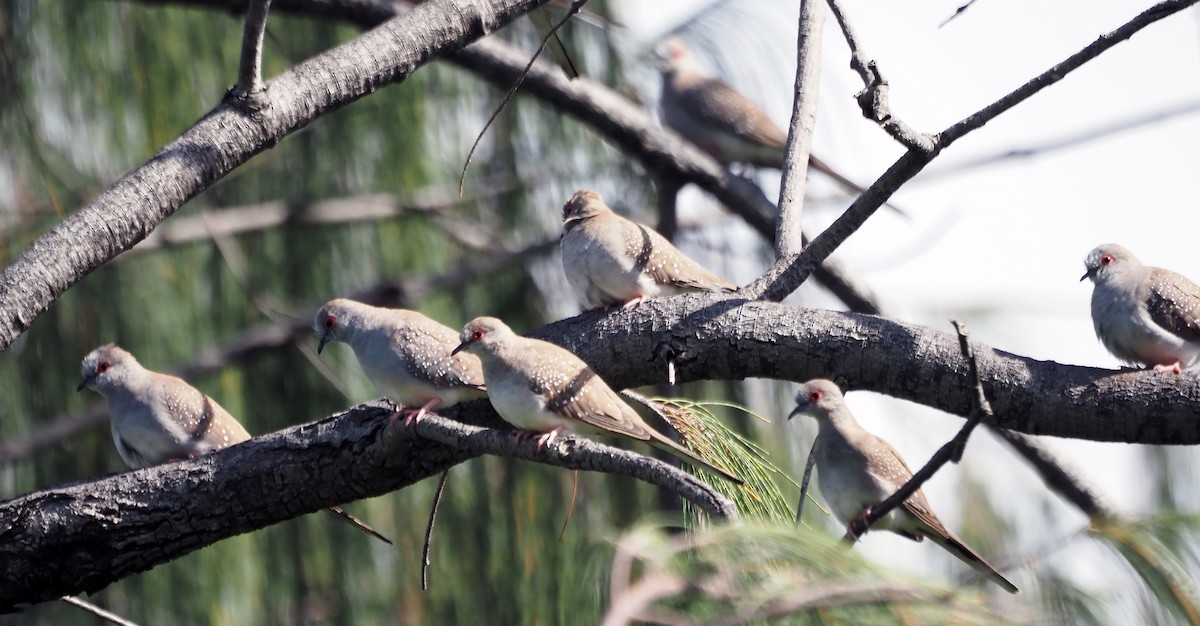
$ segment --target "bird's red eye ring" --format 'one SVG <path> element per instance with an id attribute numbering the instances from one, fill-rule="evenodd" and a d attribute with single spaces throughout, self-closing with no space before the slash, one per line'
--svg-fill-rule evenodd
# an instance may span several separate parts
<path id="1" fill-rule="evenodd" d="M 481 329 L 477 329 L 473 331 L 471 336 L 473 341 L 477 341 L 482 339 L 485 333 Z"/>
<path id="2" fill-rule="evenodd" d="M 336 324 L 337 318 L 332 315 L 327 315 L 324 321 L 324 329 L 328 330 L 332 329 Z"/>
<path id="3" fill-rule="evenodd" d="M 107 371 L 111 366 L 109 362 L 105 360 L 101 360 L 97 366 L 97 373 L 101 374 Z"/>
<path id="4" fill-rule="evenodd" d="M 1106 254 L 1101 257 L 1100 262 L 1102 266 L 1107 266 L 1114 262 L 1114 257 L 1110 254 Z"/>
<path id="5" fill-rule="evenodd" d="M 824 393 L 818 390 L 815 390 L 810 393 L 808 397 L 809 401 L 814 403 L 820 401 L 823 397 Z"/>

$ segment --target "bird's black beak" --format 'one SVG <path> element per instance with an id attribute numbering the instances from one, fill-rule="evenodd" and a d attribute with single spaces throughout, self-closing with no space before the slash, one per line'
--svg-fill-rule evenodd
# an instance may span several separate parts
<path id="1" fill-rule="evenodd" d="M 788 414 L 787 419 L 789 422 L 793 417 L 802 413 L 802 410 L 800 406 L 799 405 Z"/>
<path id="2" fill-rule="evenodd" d="M 1095 270 L 1089 268 L 1080 279 L 1080 283 L 1081 282 L 1091 277 L 1095 274 Z"/>
<path id="3" fill-rule="evenodd" d="M 80 392 L 85 389 L 88 385 L 94 378 L 94 376 L 88 376 L 83 378 L 77 387 L 76 391 Z"/>
<path id="4" fill-rule="evenodd" d="M 466 341 L 461 343 L 455 348 L 451 351 L 451 356 L 455 355 L 464 349 L 468 346 L 470 342 Z"/>
<path id="5" fill-rule="evenodd" d="M 322 354 L 323 349 L 326 344 L 328 340 L 328 336 L 327 333 L 321 336 L 318 344 L 317 351 L 318 355 Z"/>

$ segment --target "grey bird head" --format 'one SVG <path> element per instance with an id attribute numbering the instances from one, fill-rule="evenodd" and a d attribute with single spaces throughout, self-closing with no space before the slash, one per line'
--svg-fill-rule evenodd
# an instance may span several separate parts
<path id="1" fill-rule="evenodd" d="M 683 39 L 678 36 L 672 36 L 665 39 L 656 46 L 654 54 L 657 69 L 666 77 L 670 77 L 682 72 L 687 72 L 695 70 L 695 60 L 689 48 Z"/>
<path id="2" fill-rule="evenodd" d="M 565 233 L 580 224 L 585 220 L 604 213 L 611 213 L 611 209 L 604 203 L 602 196 L 598 192 L 587 189 L 583 189 L 576 192 L 567 200 L 562 209 L 563 228 Z"/>
<path id="3" fill-rule="evenodd" d="M 834 410 L 844 402 L 843 392 L 833 381 L 822 379 L 816 379 L 803 384 L 797 393 L 796 398 L 797 407 L 787 416 L 789 420 L 796 415 L 800 414 L 819 419 L 827 419 Z"/>
<path id="4" fill-rule="evenodd" d="M 347 328 L 346 323 L 353 314 L 351 308 L 354 303 L 346 299 L 336 299 L 328 302 L 318 310 L 313 319 L 313 329 L 319 340 L 317 351 L 319 355 L 327 343 L 342 341 L 346 340 Z"/>
<path id="5" fill-rule="evenodd" d="M 452 351 L 452 355 L 462 351 L 478 354 L 487 353 L 495 353 L 503 343 L 514 335 L 513 331 L 500 320 L 492 317 L 478 317 L 467 324 L 461 331 L 461 343 Z"/>
<path id="6" fill-rule="evenodd" d="M 1111 280 L 1125 272 L 1140 267 L 1141 263 L 1129 250 L 1117 244 L 1104 244 L 1093 249 L 1085 260 L 1086 271 L 1079 281 L 1090 278 L 1098 284 Z"/>
<path id="7" fill-rule="evenodd" d="M 82 380 L 76 390 L 81 391 L 86 387 L 107 396 L 126 385 L 129 379 L 142 369 L 136 359 L 128 352 L 114 344 L 107 344 L 92 351 L 84 358 L 81 364 Z"/>

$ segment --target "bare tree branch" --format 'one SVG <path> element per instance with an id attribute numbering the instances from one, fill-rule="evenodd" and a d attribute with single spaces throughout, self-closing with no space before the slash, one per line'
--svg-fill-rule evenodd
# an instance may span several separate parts
<path id="1" fill-rule="evenodd" d="M 956 415 L 969 416 L 977 396 L 955 335 L 922 326 L 871 316 L 807 308 L 708 294 L 696 294 L 647 300 L 631 310 L 587 313 L 538 328 L 527 335 L 551 341 L 579 355 L 615 389 L 663 383 L 666 371 L 663 346 L 670 346 L 680 382 L 762 377 L 801 382 L 820 377 L 845 380 L 847 389 L 867 389 L 922 404 Z M 1143 371 L 1113 370 L 1069 365 L 1019 356 L 972 341 L 982 383 L 996 415 L 985 423 L 1024 433 L 1093 440 L 1151 444 L 1192 445 L 1200 443 L 1200 421 L 1195 419 L 1192 398 L 1200 397 L 1200 377 Z"/>
<path id="2" fill-rule="evenodd" d="M 122 617 L 104 609 L 94 604 L 73 596 L 63 596 L 62 600 L 96 616 L 110 623 L 120 626 L 137 626 L 136 624 Z"/>
<path id="3" fill-rule="evenodd" d="M 812 241 L 801 254 L 779 261 L 773 269 L 753 284 L 743 289 L 742 293 L 752 298 L 778 301 L 790 294 L 811 275 L 813 271 L 851 235 L 902 185 L 915 176 L 944 149 L 966 134 L 981 127 L 989 121 L 1045 88 L 1057 82 L 1072 71 L 1151 24 L 1194 4 L 1199 0 L 1166 0 L 1145 11 L 1114 31 L 1103 35 L 1096 41 L 990 105 L 952 125 L 936 136 L 931 151 L 921 146 L 910 146 L 909 151 L 895 163 L 828 228 Z"/>
<path id="4" fill-rule="evenodd" d="M 861 77 L 865 86 L 855 97 L 865 117 L 881 125 L 883 129 L 897 141 L 911 150 L 921 152 L 931 152 L 936 149 L 932 138 L 916 131 L 899 119 L 892 116 L 888 99 L 888 84 L 879 71 L 875 62 L 868 59 L 863 50 L 862 45 L 847 18 L 839 0 L 828 0 L 829 5 L 843 33 L 851 53 L 851 66 Z"/>
<path id="5" fill-rule="evenodd" d="M 65 289 L 140 240 L 188 200 L 261 151 L 325 113 L 368 94 L 389 83 L 402 81 L 427 61 L 501 27 L 545 0 L 491 0 L 469 3 L 436 0 L 424 4 L 360 36 L 296 66 L 267 82 L 263 88 L 272 105 L 248 116 L 229 104 L 219 105 L 145 164 L 115 182 L 102 194 L 40 238 L 0 275 L 0 349 L 6 349 Z"/>
<path id="6" fill-rule="evenodd" d="M 785 152 L 778 205 L 779 209 L 775 237 L 776 257 L 782 259 L 798 253 L 803 249 L 801 221 L 813 132 L 815 125 L 820 80 L 822 31 L 825 20 L 822 0 L 801 0 L 797 50 L 798 61 L 794 86 L 794 100 Z"/>
<path id="7" fill-rule="evenodd" d="M 256 110 L 264 103 L 258 102 L 263 86 L 261 67 L 264 37 L 271 0 L 251 0 L 245 16 L 245 23 L 237 84 L 231 91 L 231 96 Z"/>
<path id="8" fill-rule="evenodd" d="M 412 429 L 385 426 L 396 408 L 388 403 L 368 403 L 315 423 L 290 428 L 194 459 L 43 490 L 0 504 L 0 576 L 8 582 L 0 588 L 0 611 L 102 588 L 112 582 L 179 557 L 224 538 L 254 530 L 319 509 L 400 489 L 485 452 L 569 468 L 627 475 L 674 491 L 714 517 L 736 518 L 734 504 L 700 480 L 662 461 L 569 435 L 539 450 L 534 440 L 520 441 L 484 401 L 449 408 L 446 413 L 469 424 L 427 413 Z M 472 425 L 481 422 L 497 428 Z"/>

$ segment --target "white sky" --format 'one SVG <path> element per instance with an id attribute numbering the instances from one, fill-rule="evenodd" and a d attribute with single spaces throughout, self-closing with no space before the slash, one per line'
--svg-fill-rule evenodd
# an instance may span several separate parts
<path id="1" fill-rule="evenodd" d="M 1086 253 L 1100 243 L 1121 242 L 1148 264 L 1169 268 L 1200 282 L 1200 255 L 1196 254 L 1200 114 L 1190 114 L 1051 153 L 940 177 L 937 172 L 978 158 L 1070 136 L 1136 116 L 1200 101 L 1200 12 L 1193 8 L 1154 24 L 955 144 L 893 199 L 913 216 L 909 222 L 882 211 L 838 251 L 837 257 L 858 269 L 897 317 L 949 331 L 949 317 L 969 319 L 973 338 L 1006 351 L 1064 363 L 1114 367 L 1118 364 L 1095 339 L 1090 318 L 1091 282 L 1079 283 Z M 946 27 L 937 27 L 962 1 L 899 2 L 844 0 L 844 7 L 866 50 L 890 83 L 892 112 L 920 131 L 937 132 L 1004 95 L 1152 5 L 1147 0 L 980 0 Z M 738 14 L 724 26 L 699 29 L 688 39 L 718 75 L 761 103 L 782 127 L 790 117 L 795 60 L 796 1 L 732 0 L 718 10 Z M 827 17 L 821 99 L 814 151 L 856 180 L 870 183 L 900 156 L 902 149 L 859 113 L 852 97 L 861 87 L 835 20 Z M 1083 524 L 1083 517 L 1057 502 L 1001 443 L 976 435 L 969 450 L 968 472 L 988 488 L 994 506 L 1011 509 L 1021 542 L 1016 551 L 1033 550 Z M 962 421 L 898 400 L 857 392 L 849 401 L 866 427 L 890 439 L 914 466 L 919 465 L 958 429 Z M 1125 513 L 1150 513 L 1142 447 L 1055 440 L 1051 443 Z M 615 4 L 635 43 L 645 45 L 708 2 L 621 0 Z M 892 566 L 928 570 L 929 546 L 874 536 L 864 546 L 865 553 Z M 959 469 L 948 468 L 925 489 L 952 529 Z M 1081 548 L 1063 557 L 1081 577 L 1096 557 L 1094 549 Z M 807 213 L 810 235 L 836 217 L 836 211 L 818 210 Z M 1048 522 L 1032 507 L 1046 497 L 1056 520 Z M 703 207 L 708 201 L 697 191 L 685 198 Z M 959 572 L 961 566 L 941 564 L 945 572 Z"/>

